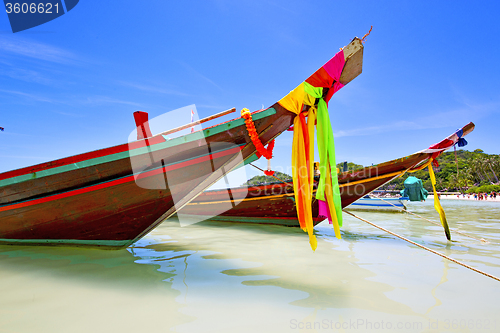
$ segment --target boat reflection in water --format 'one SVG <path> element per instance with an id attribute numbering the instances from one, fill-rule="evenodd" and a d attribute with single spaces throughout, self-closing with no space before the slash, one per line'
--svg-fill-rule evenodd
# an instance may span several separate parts
<path id="1" fill-rule="evenodd" d="M 362 210 L 377 210 L 396 211 L 400 211 L 399 209 L 406 210 L 406 202 L 410 199 L 407 197 L 398 197 L 394 198 L 390 197 L 383 197 L 381 198 L 374 196 L 367 195 L 354 202 L 348 206 L 349 209 Z"/>
<path id="2" fill-rule="evenodd" d="M 481 331 L 494 332 L 492 326 L 498 310 L 497 303 L 500 293 L 494 281 L 407 244 L 349 216 L 345 216 L 342 240 L 338 240 L 326 221 L 314 227 L 319 244 L 315 252 L 311 251 L 305 234 L 299 229 L 270 225 L 209 221 L 183 227 L 173 218 L 166 221 L 146 237 L 127 249 L 112 251 L 63 247 L 0 246 L 0 326 L 4 331 L 43 332 L 66 331 L 101 332 L 119 329 L 124 332 L 207 332 L 295 332 L 299 326 L 317 323 L 356 323 L 358 328 L 345 331 L 370 331 L 367 325 L 380 325 L 384 323 L 416 325 L 405 331 L 420 332 L 437 321 L 444 332 L 444 320 L 475 319 L 486 325 L 488 319 L 490 328 Z M 402 234 L 495 275 L 499 275 L 500 235 L 497 227 L 500 206 L 494 202 L 442 201 L 450 222 L 476 236 L 488 238 L 489 245 L 456 234 L 454 243 L 444 240 L 440 228 L 410 215 L 381 212 L 364 212 L 362 216 L 397 233 Z M 430 218 L 438 218 L 430 200 L 415 207 L 418 214 Z M 482 302 L 474 302 L 480 294 Z"/>

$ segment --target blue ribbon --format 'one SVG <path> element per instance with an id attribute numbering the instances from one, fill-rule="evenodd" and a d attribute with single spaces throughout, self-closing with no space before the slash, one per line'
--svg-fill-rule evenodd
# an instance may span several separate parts
<path id="1" fill-rule="evenodd" d="M 463 133 L 463 129 L 458 129 L 456 133 L 458 137 L 459 138 L 457 142 L 459 147 L 463 147 L 467 145 L 468 143 L 463 137 L 462 139 Z"/>

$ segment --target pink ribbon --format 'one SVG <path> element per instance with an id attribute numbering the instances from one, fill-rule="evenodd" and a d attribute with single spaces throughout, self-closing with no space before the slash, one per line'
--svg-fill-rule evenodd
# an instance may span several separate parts
<path id="1" fill-rule="evenodd" d="M 324 219 L 328 218 L 330 224 L 332 224 L 332 220 L 327 202 L 326 202 L 322 200 L 318 200 L 319 210 L 318 218 L 322 218 Z"/>

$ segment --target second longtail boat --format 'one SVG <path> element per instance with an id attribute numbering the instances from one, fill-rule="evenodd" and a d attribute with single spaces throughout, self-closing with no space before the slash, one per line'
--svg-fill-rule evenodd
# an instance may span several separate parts
<path id="1" fill-rule="evenodd" d="M 228 199 L 228 190 L 216 190 L 204 192 L 178 213 L 187 217 L 192 216 L 198 219 L 205 218 L 213 220 L 246 223 L 258 223 L 299 227 L 293 186 L 289 183 L 278 182 L 269 184 L 229 189 L 229 193 L 234 199 Z M 469 123 L 461 129 L 438 143 L 433 145 L 426 149 L 408 156 L 389 161 L 384 163 L 352 171 L 341 172 L 338 176 L 342 209 L 386 183 L 407 173 L 428 167 L 431 161 L 437 158 L 441 153 L 457 144 L 463 137 L 474 130 L 474 123 Z M 328 215 L 325 211 L 320 212 L 318 201 L 314 198 L 312 202 L 313 222 L 316 224 L 326 219 Z M 226 211 L 220 212 L 221 205 L 228 203 L 234 207 Z M 244 196 L 238 195 L 244 192 Z"/>

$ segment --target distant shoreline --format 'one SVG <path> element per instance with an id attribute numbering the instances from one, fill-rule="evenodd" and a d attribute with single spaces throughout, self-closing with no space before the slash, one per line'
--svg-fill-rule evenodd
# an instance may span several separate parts
<path id="1" fill-rule="evenodd" d="M 458 199 L 457 195 L 441 195 L 440 198 L 442 200 L 461 200 L 487 202 L 500 202 L 500 196 L 496 195 L 498 196 L 495 198 L 489 198 L 489 196 L 487 200 L 483 199 L 484 200 L 478 200 L 474 199 L 473 195 L 472 195 L 468 198 L 466 194 L 465 199 L 461 194 L 459 198 Z M 429 195 L 427 200 L 432 199 L 435 197 L 433 195 Z"/>

